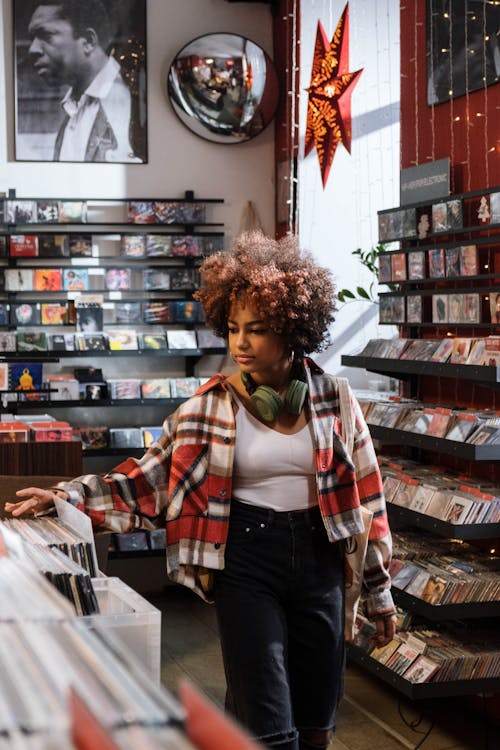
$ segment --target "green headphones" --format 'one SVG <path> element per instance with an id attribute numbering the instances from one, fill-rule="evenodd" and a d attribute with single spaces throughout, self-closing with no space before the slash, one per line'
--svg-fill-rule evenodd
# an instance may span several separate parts
<path id="1" fill-rule="evenodd" d="M 269 386 L 265 385 L 258 386 L 249 373 L 241 372 L 241 378 L 246 390 L 257 413 L 264 421 L 271 422 L 275 420 L 280 410 L 283 406 L 287 412 L 296 415 L 300 414 L 305 400 L 308 389 L 307 384 L 301 380 L 297 379 L 293 379 L 288 386 L 284 399 L 282 400 L 276 390 Z"/>

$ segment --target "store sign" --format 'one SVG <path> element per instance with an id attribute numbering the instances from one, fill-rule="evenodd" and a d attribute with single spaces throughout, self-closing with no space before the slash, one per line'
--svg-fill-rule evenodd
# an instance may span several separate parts
<path id="1" fill-rule="evenodd" d="M 448 195 L 450 190 L 450 170 L 449 157 L 401 170 L 400 177 L 400 205 L 406 205 L 426 201 L 430 202 L 432 199 L 444 197 Z"/>

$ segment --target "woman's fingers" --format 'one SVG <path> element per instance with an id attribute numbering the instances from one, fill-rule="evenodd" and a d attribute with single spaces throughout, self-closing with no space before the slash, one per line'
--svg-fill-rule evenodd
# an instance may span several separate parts
<path id="1" fill-rule="evenodd" d="M 54 502 L 54 493 L 50 490 L 44 490 L 40 488 L 32 487 L 25 488 L 16 492 L 17 496 L 23 499 L 15 503 L 5 502 L 5 510 L 15 516 L 28 512 L 39 512 L 53 506 Z"/>

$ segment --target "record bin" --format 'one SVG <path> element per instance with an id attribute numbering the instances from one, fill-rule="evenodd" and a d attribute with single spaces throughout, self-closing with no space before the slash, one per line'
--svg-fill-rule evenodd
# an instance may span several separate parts
<path id="1" fill-rule="evenodd" d="M 116 636 L 140 662 L 154 683 L 159 685 L 160 679 L 161 647 L 161 612 L 120 579 L 116 577 L 100 577 L 92 579 L 100 610 L 99 614 L 82 616 L 77 619 L 86 623 L 90 628 L 99 627 Z"/>

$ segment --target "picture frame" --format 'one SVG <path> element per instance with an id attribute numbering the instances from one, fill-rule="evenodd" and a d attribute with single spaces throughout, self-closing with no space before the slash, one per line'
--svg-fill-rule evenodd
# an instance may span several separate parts
<path id="1" fill-rule="evenodd" d="M 122 0 L 118 4 L 113 0 L 87 0 L 77 10 L 85 9 L 87 16 L 84 23 L 72 17 L 70 5 L 62 15 L 57 6 L 65 4 L 43 5 L 36 0 L 12 0 L 13 8 L 15 125 L 14 130 L 14 152 L 16 161 L 44 161 L 123 163 L 147 163 L 147 49 L 146 0 Z M 99 102 L 93 114 L 90 133 L 74 130 L 71 139 L 67 127 L 73 114 L 73 102 L 87 91 Z M 49 24 L 56 24 L 61 39 L 73 45 L 74 54 L 62 57 L 55 48 L 44 44 Z M 85 54 L 81 54 L 84 44 Z"/>
<path id="2" fill-rule="evenodd" d="M 427 58 L 427 105 L 438 104 L 485 87 L 498 81 L 495 61 L 498 56 L 498 23 L 497 8 L 492 4 L 480 2 L 470 2 L 468 8 L 465 3 L 456 3 L 450 4 L 449 0 L 427 0 L 426 20 Z"/>

